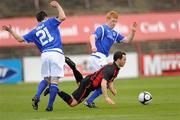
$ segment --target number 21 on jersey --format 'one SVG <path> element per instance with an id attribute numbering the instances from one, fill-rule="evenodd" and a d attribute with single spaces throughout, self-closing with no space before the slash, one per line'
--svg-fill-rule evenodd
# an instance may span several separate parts
<path id="1" fill-rule="evenodd" d="M 42 45 L 43 46 L 44 46 L 48 43 L 53 41 L 54 39 L 51 35 L 46 27 L 44 27 L 44 28 L 36 32 L 36 35 L 39 39 Z"/>

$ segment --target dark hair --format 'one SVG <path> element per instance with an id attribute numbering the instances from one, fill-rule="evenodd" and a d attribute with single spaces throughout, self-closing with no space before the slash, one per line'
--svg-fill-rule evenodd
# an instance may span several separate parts
<path id="1" fill-rule="evenodd" d="M 118 51 L 114 53 L 113 60 L 116 61 L 118 59 L 122 59 L 123 55 L 127 55 L 126 54 L 125 52 Z"/>
<path id="2" fill-rule="evenodd" d="M 44 20 L 45 18 L 46 16 L 47 18 L 47 13 L 45 11 L 41 11 L 37 13 L 36 16 L 37 21 L 40 22 Z"/>

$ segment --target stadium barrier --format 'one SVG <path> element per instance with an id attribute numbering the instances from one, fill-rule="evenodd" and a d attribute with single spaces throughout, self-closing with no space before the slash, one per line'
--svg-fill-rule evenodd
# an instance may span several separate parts
<path id="1" fill-rule="evenodd" d="M 146 41 L 151 40 L 151 41 L 175 39 L 180 40 L 180 23 L 179 12 L 174 12 L 172 13 L 154 13 L 140 14 L 136 14 L 120 15 L 120 17 L 116 27 L 115 26 L 116 31 L 120 32 L 121 34 L 126 35 L 128 34 L 130 30 L 130 26 L 131 26 L 133 22 L 137 22 L 138 25 L 136 37 L 134 41 L 137 42 Z M 89 43 L 89 36 L 95 29 L 95 28 L 101 24 L 105 23 L 105 19 L 103 15 L 93 15 L 91 16 L 68 16 L 67 21 L 63 22 L 60 28 L 63 41 L 62 40 L 63 44 L 67 44 L 71 43 L 75 44 L 82 43 Z M 22 35 L 30 31 L 37 23 L 35 19 L 33 18 L 13 18 L 9 19 L 1 19 L 0 22 L 0 26 L 11 24 L 13 28 L 18 34 Z M 10 36 L 8 32 L 4 31 L 0 31 L 0 47 L 17 46 L 27 46 L 27 44 L 23 44 L 16 41 Z"/>
<path id="2" fill-rule="evenodd" d="M 26 57 L 23 59 L 24 73 L 24 81 L 27 82 L 38 82 L 42 80 L 41 73 L 40 74 L 41 68 L 41 64 L 40 57 Z M 127 53 L 127 62 L 125 66 L 121 69 L 119 74 L 118 77 L 119 78 L 134 78 L 138 77 L 138 57 L 136 53 Z M 90 68 L 89 66 L 88 59 L 89 55 L 70 55 L 72 56 L 68 56 L 78 65 L 76 65 L 78 69 L 83 75 L 84 76 L 89 74 L 92 73 Z M 70 68 L 66 65 L 65 66 L 65 76 L 63 79 L 63 81 L 70 81 L 74 80 L 74 77 L 72 72 Z M 112 55 L 110 55 L 108 59 L 109 62 L 112 62 Z"/>
<path id="3" fill-rule="evenodd" d="M 180 52 L 176 53 L 172 53 L 168 54 L 169 53 L 157 54 L 145 54 L 140 56 L 140 70 L 141 76 L 148 76 L 146 77 L 153 76 L 179 76 L 180 74 Z"/>
<path id="4" fill-rule="evenodd" d="M 13 83 L 17 83 L 22 82 L 22 63 L 20 59 L 3 59 L 5 60 L 0 60 L 0 83 L 8 83 L 12 84 Z"/>
<path id="5" fill-rule="evenodd" d="M 148 77 L 153 76 L 179 76 L 180 74 L 180 52 L 176 53 L 172 53 L 154 54 L 143 54 L 139 55 L 139 60 L 138 58 L 138 54 L 136 53 L 127 53 L 127 62 L 126 64 L 120 71 L 117 79 L 136 78 L 142 76 Z M 41 64 L 40 57 L 24 57 L 23 60 L 23 67 L 22 65 L 22 61 L 18 59 L 10 59 L 0 60 L 0 83 L 17 83 L 22 82 L 23 77 L 24 78 L 24 82 L 38 82 L 42 80 L 41 73 Z M 89 55 L 71 55 L 69 56 L 77 65 L 78 70 L 85 76 L 91 73 L 92 73 L 90 68 L 89 65 L 88 59 Z M 74 80 L 74 77 L 72 72 L 70 68 L 66 65 L 65 66 L 65 76 L 62 81 L 70 81 Z M 110 55 L 108 59 L 109 62 L 112 62 L 112 55 Z"/>

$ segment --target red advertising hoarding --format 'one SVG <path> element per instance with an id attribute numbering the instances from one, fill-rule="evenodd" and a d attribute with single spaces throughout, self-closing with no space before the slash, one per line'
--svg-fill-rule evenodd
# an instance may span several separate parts
<path id="1" fill-rule="evenodd" d="M 136 21 L 138 24 L 137 33 L 134 41 L 135 41 L 160 40 L 179 39 L 180 41 L 180 13 L 179 12 L 175 13 L 159 13 L 137 14 L 120 15 L 119 20 L 117 25 L 115 28 L 118 32 L 126 36 L 129 32 L 132 22 Z M 62 24 L 60 29 L 61 31 L 62 36 L 62 40 L 64 44 L 75 43 L 85 43 L 89 42 L 89 36 L 95 29 L 95 28 L 101 24 L 105 23 L 105 17 L 104 15 L 101 15 L 97 16 L 69 16 Z M 12 19 L 0 19 L 0 27 L 4 25 L 7 25 L 11 24 L 16 31 L 18 33 L 22 35 L 26 33 L 36 26 L 37 22 L 34 18 L 14 18 Z M 17 46 L 24 45 L 17 42 L 10 36 L 7 32 L 0 30 L 0 47 L 13 46 Z"/>
<path id="2" fill-rule="evenodd" d="M 166 53 L 162 54 L 155 54 L 141 55 L 140 58 L 140 67 L 141 75 L 144 76 L 173 76 L 180 75 L 180 53 L 173 53 L 169 54 Z"/>

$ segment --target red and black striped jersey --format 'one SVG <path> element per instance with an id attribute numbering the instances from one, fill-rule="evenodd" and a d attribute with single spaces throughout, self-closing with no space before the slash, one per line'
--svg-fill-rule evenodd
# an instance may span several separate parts
<path id="1" fill-rule="evenodd" d="M 90 79 L 92 82 L 92 86 L 95 90 L 96 89 L 101 87 L 101 83 L 102 79 L 104 79 L 108 81 L 106 82 L 111 82 L 116 78 L 118 74 L 120 69 L 115 62 L 108 64 L 103 67 L 94 73 L 90 75 L 89 74 Z"/>

